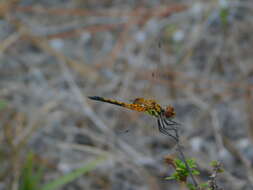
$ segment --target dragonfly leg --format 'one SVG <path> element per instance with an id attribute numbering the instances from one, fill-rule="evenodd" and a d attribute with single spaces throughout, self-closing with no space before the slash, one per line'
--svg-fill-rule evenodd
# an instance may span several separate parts
<path id="1" fill-rule="evenodd" d="M 165 128 L 168 130 L 174 130 L 176 132 L 178 130 L 176 126 L 177 126 L 177 123 L 173 121 L 173 123 L 169 123 L 166 119 L 167 118 L 162 117 L 162 119 L 166 126 Z"/>
<path id="2" fill-rule="evenodd" d="M 173 123 L 169 123 L 165 118 L 162 118 L 164 122 L 167 126 L 175 126 L 177 125 Z"/>
<path id="3" fill-rule="evenodd" d="M 179 138 L 178 135 L 178 130 L 175 126 L 175 125 L 166 126 L 166 124 L 165 119 L 161 117 L 161 121 L 165 130 L 168 131 L 173 131 L 175 135 L 174 136 L 176 140 L 177 138 L 177 142 Z M 169 127 L 171 128 L 168 128 Z"/>
<path id="4" fill-rule="evenodd" d="M 178 142 L 178 139 L 177 134 L 176 132 L 176 136 L 175 136 L 168 132 L 168 130 L 166 130 L 166 129 L 163 122 L 161 117 L 159 117 L 157 121 L 158 123 L 158 127 L 160 132 L 171 137 L 172 138 L 177 142 Z"/>
<path id="5" fill-rule="evenodd" d="M 166 118 L 165 119 L 166 122 L 170 122 L 170 125 L 173 125 L 171 124 L 176 125 L 180 125 L 180 124 L 170 119 Z"/>

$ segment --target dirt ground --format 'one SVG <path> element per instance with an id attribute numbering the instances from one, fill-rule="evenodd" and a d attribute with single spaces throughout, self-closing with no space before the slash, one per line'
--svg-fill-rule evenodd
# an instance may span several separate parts
<path id="1" fill-rule="evenodd" d="M 41 184 L 45 184 L 78 168 L 98 158 L 105 158 L 93 169 L 57 189 L 66 190 L 170 190 L 185 189 L 182 184 L 165 178 L 173 173 L 173 169 L 164 162 L 165 156 L 179 157 L 173 139 L 159 132 L 156 119 L 148 115 L 112 105 L 90 100 L 87 96 L 101 96 L 131 103 L 137 97 L 155 100 L 163 106 L 172 105 L 176 112 L 175 121 L 181 124 L 178 130 L 183 150 L 187 158 L 194 158 L 201 173 L 195 179 L 200 183 L 207 181 L 211 173 L 209 163 L 214 160 L 220 161 L 225 171 L 217 177 L 217 184 L 225 190 L 253 190 L 253 34 L 253 2 L 249 0 L 207 0 L 203 1 L 175 0 L 88 0 L 84 1 L 78 0 L 67 1 L 59 0 L 1 0 L 0 5 L 0 190 L 22 190 L 23 171 L 28 155 L 33 153 L 36 167 L 42 165 L 45 169 Z"/>

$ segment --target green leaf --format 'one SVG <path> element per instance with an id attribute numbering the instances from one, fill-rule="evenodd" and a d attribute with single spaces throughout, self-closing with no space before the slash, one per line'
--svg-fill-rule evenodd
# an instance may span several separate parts
<path id="1" fill-rule="evenodd" d="M 224 169 L 220 168 L 216 171 L 219 173 L 223 173 L 224 171 Z"/>
<path id="2" fill-rule="evenodd" d="M 223 25 L 226 25 L 228 22 L 229 13 L 229 9 L 224 7 L 224 9 L 223 7 L 220 11 L 220 18 L 222 22 Z"/>
<path id="3" fill-rule="evenodd" d="M 0 100 L 0 110 L 4 109 L 7 105 L 7 102 L 4 100 Z"/>
<path id="4" fill-rule="evenodd" d="M 27 157 L 21 174 L 20 181 L 19 190 L 30 190 L 39 189 L 39 186 L 42 180 L 43 174 L 44 174 L 44 170 L 41 166 L 37 167 L 34 162 L 34 155 L 33 153 L 29 153 Z"/>
<path id="5" fill-rule="evenodd" d="M 175 171 L 172 175 L 173 176 L 166 177 L 168 178 L 165 178 L 169 180 L 174 179 L 180 182 L 185 181 L 190 174 L 191 171 L 193 175 L 199 175 L 200 173 L 199 171 L 195 169 L 196 167 L 196 163 L 194 159 L 190 159 L 186 161 L 189 166 L 189 168 L 194 169 L 190 171 L 189 171 L 187 167 L 186 166 L 186 165 L 182 160 L 176 159 L 175 158 L 174 162 L 176 166 Z"/>
<path id="6" fill-rule="evenodd" d="M 200 175 L 200 172 L 197 170 L 192 170 L 192 174 L 195 175 Z"/>
<path id="7" fill-rule="evenodd" d="M 80 168 L 77 169 L 72 172 L 60 177 L 59 178 L 54 180 L 55 181 L 50 182 L 42 187 L 41 190 L 53 190 L 58 189 L 62 186 L 66 184 L 71 182 L 76 179 L 82 175 L 87 173 L 95 169 L 97 165 L 105 160 L 105 157 L 99 158 L 95 160 L 94 160 Z"/>
<path id="8" fill-rule="evenodd" d="M 196 187 L 192 184 L 188 183 L 187 185 L 188 189 L 192 190 L 196 190 Z"/>
<path id="9" fill-rule="evenodd" d="M 201 186 L 199 187 L 204 188 L 206 188 L 210 185 L 208 183 L 204 183 L 199 185 Z"/>
<path id="10" fill-rule="evenodd" d="M 176 178 L 173 176 L 169 176 L 164 179 L 166 180 L 174 180 Z"/>
<path id="11" fill-rule="evenodd" d="M 213 161 L 211 161 L 210 164 L 212 167 L 217 167 L 219 164 L 219 162 L 215 160 Z"/>
<path id="12" fill-rule="evenodd" d="M 196 168 L 197 167 L 196 162 L 194 159 L 191 159 L 187 160 L 187 162 L 190 168 Z"/>
<path id="13" fill-rule="evenodd" d="M 180 166 L 181 163 L 182 165 L 182 161 L 178 159 L 175 159 L 174 161 L 176 165 L 176 166 Z"/>

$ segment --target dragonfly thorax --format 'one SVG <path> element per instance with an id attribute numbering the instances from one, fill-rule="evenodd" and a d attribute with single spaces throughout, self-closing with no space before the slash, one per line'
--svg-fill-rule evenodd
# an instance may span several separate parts
<path id="1" fill-rule="evenodd" d="M 145 112 L 148 114 L 152 116 L 157 117 L 161 114 L 161 111 L 156 109 L 149 109 Z"/>

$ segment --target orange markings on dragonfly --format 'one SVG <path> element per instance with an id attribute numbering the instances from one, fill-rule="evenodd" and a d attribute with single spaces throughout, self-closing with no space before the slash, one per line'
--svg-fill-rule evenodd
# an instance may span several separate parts
<path id="1" fill-rule="evenodd" d="M 175 126 L 179 125 L 178 123 L 172 120 L 172 118 L 176 116 L 175 115 L 174 107 L 170 106 L 170 105 L 163 109 L 156 101 L 151 99 L 137 98 L 132 102 L 134 103 L 127 103 L 118 101 L 113 99 L 109 99 L 97 96 L 90 96 L 89 99 L 108 103 L 127 108 L 131 110 L 132 110 L 140 112 L 144 112 L 157 118 L 158 127 L 160 132 L 164 134 L 168 135 L 178 142 L 178 138 L 177 127 Z M 174 134 L 171 133 L 173 132 Z"/>

